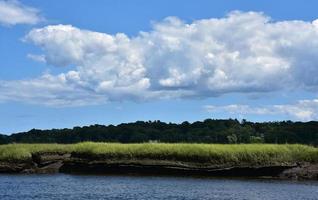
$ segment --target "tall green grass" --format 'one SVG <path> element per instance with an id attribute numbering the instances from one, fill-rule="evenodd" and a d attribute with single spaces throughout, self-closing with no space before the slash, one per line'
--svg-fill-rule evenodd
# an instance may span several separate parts
<path id="1" fill-rule="evenodd" d="M 45 152 L 50 153 L 48 152 L 59 153 L 63 153 L 72 152 L 73 146 L 73 145 L 50 144 L 9 144 L 7 145 L 0 145 L 0 161 L 24 161 L 30 159 L 31 159 L 33 153 Z"/>
<path id="2" fill-rule="evenodd" d="M 45 152 L 53 152 L 62 153 L 67 152 L 85 156 L 89 158 L 96 159 L 105 160 L 109 159 L 114 160 L 153 160 L 179 162 L 190 162 L 199 164 L 210 165 L 258 165 L 287 164 L 299 162 L 305 162 L 318 163 L 318 149 L 310 146 L 300 145 L 255 144 L 237 144 L 233 145 L 213 144 L 176 144 L 154 143 L 130 144 L 106 143 L 98 143 L 86 142 L 75 144 L 66 145 L 54 144 L 18 144 L 0 145 L 0 161 L 18 160 L 18 161 L 31 159 L 32 153 Z"/>

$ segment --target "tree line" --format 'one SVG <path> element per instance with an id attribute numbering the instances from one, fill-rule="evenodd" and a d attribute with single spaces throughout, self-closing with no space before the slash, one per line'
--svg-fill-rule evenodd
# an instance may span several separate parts
<path id="1" fill-rule="evenodd" d="M 137 143 L 143 142 L 192 143 L 219 143 L 223 144 L 230 143 L 276 143 L 280 144 L 287 143 L 293 144 L 294 143 L 306 144 L 318 146 L 318 122 L 313 121 L 309 122 L 294 122 L 290 121 L 272 122 L 250 122 L 245 120 L 239 121 L 236 119 L 227 119 L 223 120 L 211 119 L 205 119 L 207 120 L 190 123 L 186 121 L 179 124 L 162 122 L 158 120 L 152 121 L 138 121 L 131 123 L 124 123 L 117 125 L 95 125 L 79 127 L 75 127 L 71 129 L 59 129 L 43 130 L 33 129 L 27 132 L 23 132 L 9 135 L 0 135 L 0 144 L 15 143 L 76 143 L 85 141 L 104 142 Z"/>

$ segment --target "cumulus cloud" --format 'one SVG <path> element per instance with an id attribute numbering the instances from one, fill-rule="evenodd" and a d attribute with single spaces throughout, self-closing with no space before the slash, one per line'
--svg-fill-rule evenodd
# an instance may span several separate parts
<path id="1" fill-rule="evenodd" d="M 26 98 L 30 101 L 37 103 L 43 102 L 53 104 L 57 101 L 73 105 L 72 99 L 85 96 L 80 104 L 87 104 L 111 101 L 136 100 L 144 100 L 158 98 L 173 98 L 212 97 L 234 92 L 239 93 L 257 93 L 298 89 L 303 90 L 317 91 L 318 81 L 318 21 L 309 22 L 303 21 L 273 21 L 267 16 L 261 13 L 253 12 L 241 12 L 235 11 L 222 18 L 203 19 L 187 23 L 175 17 L 169 17 L 160 22 L 155 23 L 152 30 L 148 32 L 141 32 L 135 36 L 129 37 L 123 33 L 109 34 L 80 29 L 70 25 L 54 25 L 32 30 L 25 36 L 25 40 L 43 49 L 43 55 L 32 55 L 33 58 L 44 61 L 49 65 L 59 67 L 70 67 L 68 72 L 56 75 L 49 74 L 36 79 L 13 81 L 7 81 L 0 85 L 0 93 L 3 99 L 15 98 L 20 99 Z M 26 87 L 24 91 L 41 90 L 45 91 L 41 99 L 26 97 L 21 94 L 15 96 L 8 92 L 20 86 Z M 51 85 L 64 85 L 53 90 L 45 89 Z M 65 88 L 71 88 L 66 93 Z"/>
<path id="2" fill-rule="evenodd" d="M 284 115 L 298 120 L 307 121 L 314 120 L 318 120 L 318 99 L 311 100 L 301 100 L 294 104 L 277 105 L 255 106 L 246 105 L 234 104 L 223 106 L 218 106 L 208 105 L 204 107 L 206 111 L 213 113 L 224 113 L 235 114 L 244 116 L 249 114 L 256 115 Z"/>
<path id="3" fill-rule="evenodd" d="M 29 24 L 36 24 L 45 19 L 39 15 L 39 10 L 36 9 L 31 7 L 26 6 L 15 0 L 0 0 L 0 24 L 5 25 Z"/>
<path id="4" fill-rule="evenodd" d="M 28 103 L 37 103 L 46 105 L 51 106 L 78 106 L 90 104 L 100 104 L 106 102 L 104 97 L 88 90 L 84 90 L 68 82 L 66 75 L 62 74 L 55 76 L 45 73 L 40 77 L 36 79 L 29 80 L 9 81 L 0 81 L 0 102 L 11 101 L 22 101 Z M 72 76 L 71 71 L 67 76 Z"/>

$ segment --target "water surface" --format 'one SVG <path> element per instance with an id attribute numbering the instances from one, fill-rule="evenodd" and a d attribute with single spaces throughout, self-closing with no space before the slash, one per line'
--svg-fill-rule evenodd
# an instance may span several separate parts
<path id="1" fill-rule="evenodd" d="M 30 200 L 37 199 L 42 200 L 46 199 L 59 200 L 65 199 L 69 200 L 110 199 L 119 200 L 124 199 L 135 200 L 161 199 L 182 200 L 206 200 L 210 199 L 219 200 L 267 200 L 271 199 L 288 200 L 318 200 L 318 182 L 297 182 L 285 181 L 251 180 L 210 179 L 190 178 L 160 177 L 117 176 L 91 176 L 69 175 L 60 174 L 58 175 L 0 175 L 0 200 Z"/>

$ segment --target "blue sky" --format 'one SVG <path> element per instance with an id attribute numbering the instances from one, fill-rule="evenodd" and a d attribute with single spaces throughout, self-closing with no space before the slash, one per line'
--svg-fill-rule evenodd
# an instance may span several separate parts
<path id="1" fill-rule="evenodd" d="M 228 1 L 214 1 L 194 0 L 184 1 L 108 0 L 80 1 L 76 0 L 60 1 L 44 1 L 36 0 L 6 1 L 0 0 L 0 132 L 5 134 L 37 128 L 43 129 L 69 127 L 93 124 L 114 124 L 139 120 L 157 120 L 177 122 L 201 120 L 207 118 L 244 118 L 253 121 L 296 120 L 306 121 L 318 119 L 318 81 L 317 77 L 318 73 L 318 40 L 317 1 L 250 1 L 246 0 Z"/>

